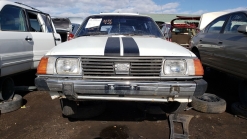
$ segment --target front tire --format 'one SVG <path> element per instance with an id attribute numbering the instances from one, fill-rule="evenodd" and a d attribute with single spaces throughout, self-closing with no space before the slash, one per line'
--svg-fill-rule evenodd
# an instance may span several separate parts
<path id="1" fill-rule="evenodd" d="M 171 114 L 176 114 L 181 112 L 185 110 L 188 104 L 188 103 L 173 102 L 166 102 L 168 103 L 164 103 L 160 105 L 161 109 L 165 112 Z"/>
<path id="2" fill-rule="evenodd" d="M 239 99 L 241 104 L 247 106 L 247 81 L 242 81 L 239 85 L 239 90 L 238 88 L 239 95 Z"/>
<path id="3" fill-rule="evenodd" d="M 105 103 L 98 101 L 81 101 L 77 102 L 72 100 L 64 99 L 60 99 L 61 109 L 62 107 L 62 113 L 65 117 L 77 119 L 86 119 L 90 118 L 95 117 L 103 113 L 106 108 L 106 107 Z"/>
<path id="4" fill-rule="evenodd" d="M 2 79 L 0 79 L 0 100 L 10 100 L 12 99 L 14 95 L 15 87 L 14 82 L 11 77 L 6 77 Z"/>

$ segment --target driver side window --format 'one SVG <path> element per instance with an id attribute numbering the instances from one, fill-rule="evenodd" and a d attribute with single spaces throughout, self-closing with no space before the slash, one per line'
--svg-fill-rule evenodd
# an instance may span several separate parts
<path id="1" fill-rule="evenodd" d="M 207 33 L 220 33 L 221 30 L 225 22 L 228 18 L 228 15 L 224 15 L 226 16 L 222 16 L 218 18 L 211 22 L 207 28 Z"/>
<path id="2" fill-rule="evenodd" d="M 18 7 L 7 5 L 2 10 L 0 14 L 0 29 L 3 31 L 27 31 L 25 19 L 25 17 L 24 13 L 22 9 Z"/>

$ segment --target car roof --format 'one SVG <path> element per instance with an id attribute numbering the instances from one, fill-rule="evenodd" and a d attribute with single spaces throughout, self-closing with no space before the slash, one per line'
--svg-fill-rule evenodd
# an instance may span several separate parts
<path id="1" fill-rule="evenodd" d="M 13 2 L 4 0 L 4 1 L 1 0 L 0 3 L 0 10 L 6 5 L 12 5 L 20 7 L 26 9 L 34 11 L 41 12 L 41 11 L 30 6 L 26 5 L 22 3 L 17 2 Z"/>
<path id="2" fill-rule="evenodd" d="M 111 15 L 118 16 L 133 16 L 146 17 L 151 17 L 147 15 L 141 15 L 137 13 L 102 13 L 98 14 L 94 14 L 89 16 L 108 16 L 106 15 L 113 16 Z"/>

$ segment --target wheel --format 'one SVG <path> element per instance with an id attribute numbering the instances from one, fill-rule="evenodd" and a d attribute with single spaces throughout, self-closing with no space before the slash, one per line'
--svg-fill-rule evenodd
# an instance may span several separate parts
<path id="1" fill-rule="evenodd" d="M 13 81 L 12 78 L 8 77 L 1 79 L 0 82 L 0 100 L 9 100 L 13 98 L 14 94 L 14 92 L 15 86 Z"/>
<path id="2" fill-rule="evenodd" d="M 164 112 L 174 114 L 179 113 L 185 110 L 187 106 L 188 103 L 173 102 L 166 102 L 168 103 L 164 103 L 160 105 L 161 108 Z"/>
<path id="3" fill-rule="evenodd" d="M 242 105 L 238 102 L 234 103 L 231 105 L 231 111 L 236 115 L 238 115 L 243 116 L 247 118 L 247 106 Z"/>
<path id="4" fill-rule="evenodd" d="M 154 103 L 140 102 L 136 102 L 136 107 L 141 111 L 149 114 L 156 115 L 165 114 L 165 113 L 161 108 L 159 103 Z"/>
<path id="5" fill-rule="evenodd" d="M 82 101 L 76 102 L 71 100 L 65 99 L 60 99 L 61 106 L 62 110 L 62 114 L 67 117 L 69 118 L 80 119 L 86 119 L 98 116 L 99 115 L 104 112 L 104 111 L 106 107 L 105 103 L 96 101 Z"/>
<path id="6" fill-rule="evenodd" d="M 247 106 L 247 81 L 242 81 L 239 85 L 239 90 L 238 88 L 239 95 L 239 99 L 241 104 Z"/>
<path id="7" fill-rule="evenodd" d="M 12 100 L 8 100 L 0 102 L 0 107 L 1 113 L 6 113 L 17 110 L 18 109 L 22 106 L 22 96 L 21 96 L 17 94 L 15 94 Z"/>
<path id="8" fill-rule="evenodd" d="M 201 112 L 208 113 L 223 113 L 226 109 L 226 101 L 223 99 L 213 94 L 205 93 L 201 96 L 194 96 L 193 95 L 191 104 L 194 109 Z"/>

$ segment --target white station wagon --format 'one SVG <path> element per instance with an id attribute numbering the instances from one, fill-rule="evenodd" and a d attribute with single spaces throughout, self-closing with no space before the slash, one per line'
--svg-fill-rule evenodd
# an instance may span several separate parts
<path id="1" fill-rule="evenodd" d="M 179 45 L 166 40 L 156 24 L 150 17 L 136 14 L 122 14 L 124 13 L 103 14 L 93 15 L 86 18 L 77 32 L 75 39 L 71 41 L 60 44 L 49 51 L 41 60 L 37 69 L 37 77 L 34 82 L 39 90 L 49 91 L 52 98 L 61 98 L 62 113 L 68 117 L 79 118 L 88 112 L 82 110 L 83 105 L 79 105 L 85 101 L 92 100 L 89 102 L 116 101 L 131 101 L 154 102 L 161 104 L 164 111 L 170 113 L 177 113 L 185 109 L 188 103 L 192 101 L 192 96 L 201 96 L 206 90 L 207 84 L 202 78 L 204 72 L 200 61 L 193 53 Z"/>

